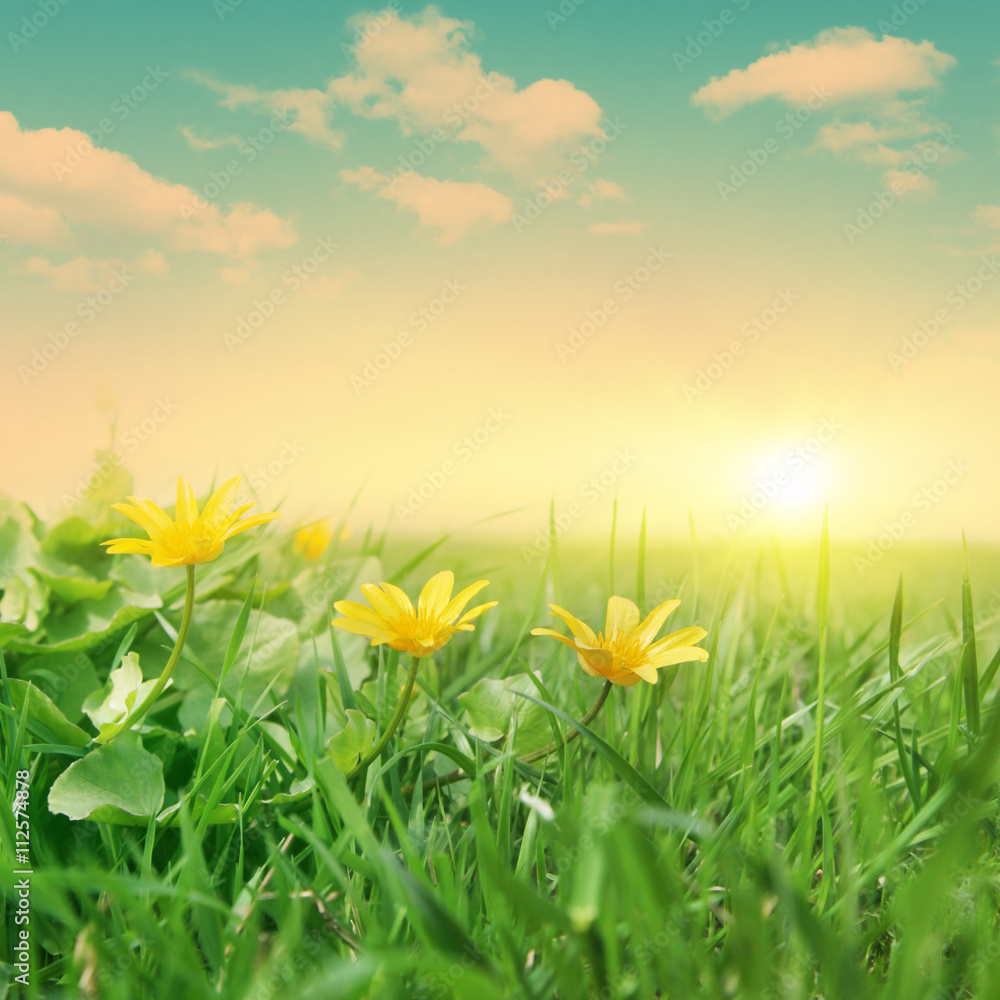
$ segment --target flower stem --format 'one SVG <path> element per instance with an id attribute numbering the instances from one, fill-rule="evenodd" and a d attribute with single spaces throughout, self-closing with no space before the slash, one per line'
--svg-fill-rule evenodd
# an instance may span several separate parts
<path id="1" fill-rule="evenodd" d="M 166 686 L 178 662 L 185 643 L 192 620 L 195 591 L 195 570 L 193 564 L 188 564 L 186 568 L 187 574 L 187 588 L 181 622 L 173 649 L 165 667 L 150 692 L 139 706 L 133 709 L 122 722 L 116 724 L 109 730 L 98 736 L 96 742 L 107 743 L 122 731 L 135 725 L 147 713 Z"/>
<path id="2" fill-rule="evenodd" d="M 471 778 L 464 770 L 459 769 L 454 771 L 428 780 L 424 782 L 424 791 L 429 791 L 435 788 L 459 781 Z M 610 681 L 606 681 L 598 698 L 580 722 L 584 726 L 589 725 L 601 710 L 611 690 L 612 685 Z M 516 759 L 518 763 L 531 763 L 547 756 L 561 744 L 554 742 L 548 746 Z M 567 736 L 561 745 L 568 743 L 580 735 L 578 730 L 573 729 Z M 414 786 L 406 786 L 401 791 L 404 796 L 412 793 Z M 484 769 L 487 773 L 495 768 L 498 764 L 488 766 Z"/>
<path id="3" fill-rule="evenodd" d="M 378 758 L 389 742 L 402 722 L 407 712 L 419 664 L 419 658 L 414 655 L 405 684 L 395 711 L 381 737 L 373 748 L 359 762 L 348 775 L 349 780 L 364 772 L 371 763 Z"/>
<path id="4" fill-rule="evenodd" d="M 612 681 L 606 681 L 599 696 L 591 708 L 581 721 L 581 725 L 588 726 L 601 710 L 612 688 Z M 533 752 L 518 759 L 524 763 L 531 763 L 546 757 L 558 747 L 559 743 L 553 742 L 547 747 Z M 579 730 L 573 729 L 566 737 L 562 745 L 567 744 L 579 736 Z"/>

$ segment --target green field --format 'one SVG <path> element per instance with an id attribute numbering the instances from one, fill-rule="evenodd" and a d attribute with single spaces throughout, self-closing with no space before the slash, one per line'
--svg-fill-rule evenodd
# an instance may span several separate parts
<path id="1" fill-rule="evenodd" d="M 191 633 L 170 685 L 135 728 L 98 747 L 93 715 L 113 708 L 108 672 L 137 662 L 148 680 L 163 670 L 179 626 L 186 571 L 153 567 L 144 555 L 108 555 L 98 543 L 128 529 L 101 496 L 60 523 L 43 524 L 21 503 L 0 498 L 2 822 L 2 995 L 17 995 L 18 960 L 31 967 L 24 996 L 127 998 L 577 998 L 730 997 L 1000 997 L 1000 870 L 996 783 L 1000 738 L 996 694 L 1000 569 L 997 553 L 972 547 L 966 588 L 962 546 L 894 549 L 870 572 L 857 571 L 858 546 L 798 545 L 559 540 L 543 559 L 527 560 L 520 540 L 457 535 L 442 542 L 356 532 L 312 560 L 295 551 L 284 521 L 233 538 L 218 559 L 198 565 Z M 431 574 L 454 569 L 458 587 L 489 577 L 483 598 L 501 602 L 431 657 L 421 660 L 406 721 L 376 762 L 353 778 L 345 773 L 395 710 L 409 658 L 330 627 L 332 604 L 370 581 L 393 580 L 414 597 Z M 603 687 L 561 643 L 528 634 L 533 626 L 559 627 L 544 605 L 555 601 L 597 626 L 611 593 L 629 597 L 645 610 L 673 596 L 683 599 L 667 629 L 701 624 L 709 661 L 662 668 L 656 685 L 616 686 L 589 727 L 574 728 Z M 519 761 L 555 739 L 554 752 L 538 761 Z M 433 781 L 464 767 L 474 779 Z M 25 811 L 11 812 L 20 787 Z"/>

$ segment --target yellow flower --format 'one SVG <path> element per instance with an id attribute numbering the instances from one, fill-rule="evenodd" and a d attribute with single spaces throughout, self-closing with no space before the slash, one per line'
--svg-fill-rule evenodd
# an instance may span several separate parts
<path id="1" fill-rule="evenodd" d="M 576 651 L 582 668 L 589 675 L 602 677 L 615 684 L 631 686 L 642 680 L 656 684 L 658 669 L 663 666 L 696 660 L 706 661 L 708 652 L 695 644 L 708 634 L 701 627 L 688 627 L 672 633 L 654 643 L 654 638 L 669 614 L 680 604 L 679 600 L 668 601 L 656 606 L 640 624 L 640 611 L 634 603 L 622 597 L 612 596 L 608 601 L 605 631 L 596 635 L 588 625 L 557 605 L 549 605 L 553 615 L 561 618 L 571 630 L 572 638 L 547 628 L 534 628 L 531 634 L 552 636 Z"/>
<path id="2" fill-rule="evenodd" d="M 330 527 L 331 519 L 327 518 L 302 527 L 296 531 L 293 540 L 293 552 L 297 554 L 303 554 L 307 560 L 316 560 L 324 553 L 329 546 L 333 538 L 333 532 Z"/>
<path id="3" fill-rule="evenodd" d="M 254 503 L 248 503 L 229 511 L 241 479 L 237 476 L 229 480 L 213 493 L 200 515 L 191 485 L 183 476 L 178 478 L 175 520 L 152 501 L 132 496 L 128 497 L 132 504 L 116 503 L 111 506 L 131 519 L 147 532 L 149 539 L 119 538 L 103 542 L 111 554 L 130 553 L 151 555 L 153 566 L 170 567 L 212 561 L 222 553 L 226 541 L 234 535 L 280 516 L 277 512 L 261 513 L 240 521 L 241 517 Z"/>
<path id="4" fill-rule="evenodd" d="M 361 588 L 371 607 L 349 601 L 337 601 L 334 606 L 344 617 L 335 619 L 333 624 L 349 632 L 369 637 L 372 645 L 388 644 L 391 648 L 410 653 L 416 657 L 428 656 L 444 646 L 457 631 L 473 631 L 472 620 L 498 603 L 494 601 L 477 606 L 462 615 L 464 607 L 475 594 L 489 583 L 485 580 L 478 581 L 451 598 L 455 575 L 449 571 L 443 571 L 430 579 L 421 591 L 416 612 L 407 594 L 392 584 L 383 582 L 380 586 L 370 583 L 363 584 Z"/>

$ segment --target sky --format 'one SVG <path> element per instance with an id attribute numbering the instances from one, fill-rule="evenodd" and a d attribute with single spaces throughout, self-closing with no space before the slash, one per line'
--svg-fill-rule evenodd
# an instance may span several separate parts
<path id="1" fill-rule="evenodd" d="M 607 535 L 613 496 L 627 525 L 646 508 L 651 532 L 686 535 L 689 511 L 707 536 L 816 535 L 825 502 L 838 539 L 999 539 L 997 429 L 1000 412 L 1000 220 L 999 9 L 985 1 L 798 4 L 789 0 L 670 3 L 547 0 L 360 8 L 345 3 L 185 0 L 152 6 L 105 0 L 11 0 L 0 14 L 0 488 L 56 518 L 82 484 L 102 479 L 93 452 L 109 446 L 134 475 L 138 493 L 168 503 L 178 473 L 204 492 L 212 481 L 240 472 L 265 509 L 281 502 L 293 521 L 340 514 L 361 489 L 353 520 L 408 534 L 432 533 L 517 509 L 492 525 L 531 545 L 546 529 L 551 504 L 562 533 Z"/>

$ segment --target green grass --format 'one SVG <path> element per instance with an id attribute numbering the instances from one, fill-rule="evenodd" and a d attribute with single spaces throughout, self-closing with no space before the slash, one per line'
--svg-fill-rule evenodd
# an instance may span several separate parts
<path id="1" fill-rule="evenodd" d="M 1000 997 L 999 876 L 996 784 L 1000 736 L 996 696 L 996 555 L 973 547 L 966 575 L 961 547 L 894 552 L 873 574 L 858 576 L 850 551 L 821 543 L 801 548 L 678 549 L 617 537 L 617 548 L 560 547 L 557 566 L 526 562 L 517 546 L 452 539 L 420 559 L 421 542 L 363 537 L 305 565 L 281 536 L 240 539 L 217 563 L 201 565 L 191 644 L 176 680 L 145 721 L 141 745 L 163 763 L 163 808 L 133 825 L 66 818 L 46 806 L 51 784 L 83 752 L 17 704 L 17 679 L 31 678 L 69 721 L 94 734 L 79 705 L 131 648 L 153 678 L 166 660 L 183 598 L 182 573 L 150 570 L 139 557 L 106 558 L 85 522 L 47 528 L 8 508 L 0 529 L 8 612 L 37 584 L 31 626 L 0 625 L 6 675 L 0 685 L 3 801 L 13 801 L 17 770 L 30 770 L 32 977 L 28 997 L 399 998 L 906 997 Z M 383 721 L 391 712 L 407 663 L 330 634 L 328 605 L 374 573 L 413 590 L 440 568 L 454 568 L 460 585 L 485 573 L 501 606 L 422 666 L 406 726 L 366 778 L 348 783 L 326 749 L 351 708 Z M 562 645 L 526 633 L 549 620 L 544 603 L 554 599 L 594 623 L 602 619 L 611 576 L 618 592 L 648 606 L 677 594 L 685 600 L 668 625 L 704 625 L 710 662 L 663 669 L 660 684 L 616 689 L 590 727 L 542 763 L 519 764 L 511 751 L 519 726 L 545 718 L 544 739 L 571 731 L 601 690 Z M 476 681 L 537 671 L 506 737 L 490 745 L 476 740 L 460 698 Z M 1 975 L 9 980 L 16 932 L 12 816 L 3 810 Z M 476 780 L 434 785 L 428 779 L 472 758 L 482 772 Z"/>

